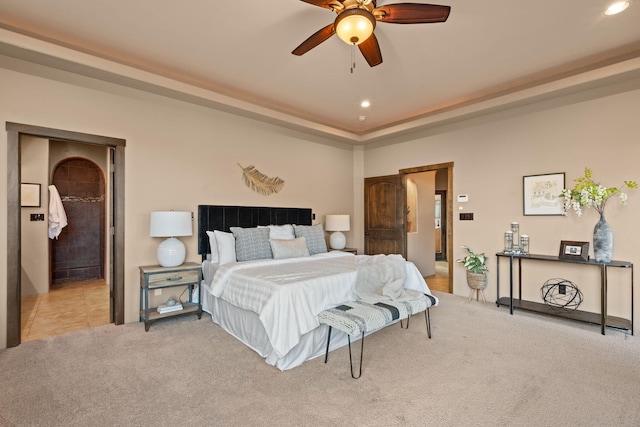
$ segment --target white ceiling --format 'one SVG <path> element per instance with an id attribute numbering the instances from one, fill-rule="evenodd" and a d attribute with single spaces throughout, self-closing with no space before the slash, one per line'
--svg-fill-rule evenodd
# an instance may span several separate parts
<path id="1" fill-rule="evenodd" d="M 241 1 L 193 0 L 186 2 L 167 0 L 88 1 L 84 0 L 0 0 L 0 54 L 28 57 L 25 47 L 6 36 L 14 33 L 50 46 L 55 44 L 110 60 L 99 62 L 110 71 L 98 77 L 106 79 L 136 80 L 128 69 L 138 69 L 172 79 L 174 85 L 163 79 L 165 93 L 190 92 L 192 97 L 207 98 L 221 108 L 354 144 L 363 144 L 424 127 L 435 122 L 581 84 L 594 79 L 640 70 L 640 0 L 619 16 L 606 17 L 602 12 L 612 0 L 449 0 L 432 2 L 451 6 L 451 15 L 446 23 L 405 25 L 378 23 L 375 31 L 385 62 L 371 69 L 356 50 L 356 70 L 350 74 L 351 48 L 335 36 L 299 58 L 290 52 L 310 35 L 333 21 L 336 13 L 298 0 Z M 46 54 L 50 61 L 57 58 L 56 68 L 65 68 L 60 62 L 80 64 L 67 53 Z M 367 110 L 360 106 L 361 100 L 372 102 Z M 397 3 L 379 0 L 378 5 Z M 107 63 L 131 66 L 118 68 Z"/>

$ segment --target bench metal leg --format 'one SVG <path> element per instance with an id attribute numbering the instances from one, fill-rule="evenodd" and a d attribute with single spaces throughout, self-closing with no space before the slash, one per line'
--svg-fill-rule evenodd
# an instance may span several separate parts
<path id="1" fill-rule="evenodd" d="M 411 316 L 408 316 L 407 319 L 406 328 L 403 324 L 403 319 L 400 319 L 400 322 L 399 322 L 402 329 L 408 329 L 409 327 L 409 320 Z"/>
<path id="2" fill-rule="evenodd" d="M 327 342 L 325 357 L 325 359 L 324 363 L 326 364 L 328 359 L 329 349 L 330 340 L 332 328 L 330 325 L 329 328 Z"/>
<path id="3" fill-rule="evenodd" d="M 353 366 L 352 357 L 351 344 L 350 337 L 348 334 L 349 352 L 350 366 L 351 374 L 352 378 L 357 379 L 361 377 L 362 371 L 363 352 L 364 350 L 364 340 L 365 334 L 363 331 L 361 338 L 361 346 L 360 363 L 358 376 L 355 376 L 354 373 Z"/>
<path id="4" fill-rule="evenodd" d="M 431 339 L 431 334 L 430 319 L 429 306 L 425 311 L 425 318 L 428 336 L 429 339 Z"/>
<path id="5" fill-rule="evenodd" d="M 431 339 L 430 315 L 429 308 L 429 307 L 427 307 L 425 311 L 425 318 L 428 336 L 429 339 Z M 400 325 L 402 329 L 408 329 L 410 316 L 407 319 L 406 328 L 403 324 L 402 318 L 400 321 Z"/>

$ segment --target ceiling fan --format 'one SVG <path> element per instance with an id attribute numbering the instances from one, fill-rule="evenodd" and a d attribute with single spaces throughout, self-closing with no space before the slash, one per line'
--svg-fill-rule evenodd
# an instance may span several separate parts
<path id="1" fill-rule="evenodd" d="M 366 60 L 371 67 L 377 66 L 383 62 L 379 45 L 376 37 L 373 32 L 377 21 L 388 23 L 403 24 L 434 23 L 447 21 L 450 11 L 450 6 L 433 5 L 429 4 L 403 3 L 391 4 L 377 7 L 376 0 L 300 0 L 306 3 L 332 10 L 337 14 L 335 21 L 315 33 L 293 50 L 292 54 L 301 56 L 336 34 L 347 44 L 357 45 Z"/>

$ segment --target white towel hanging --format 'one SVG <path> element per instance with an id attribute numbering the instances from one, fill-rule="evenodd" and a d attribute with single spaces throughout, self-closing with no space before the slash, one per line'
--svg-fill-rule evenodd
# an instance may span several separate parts
<path id="1" fill-rule="evenodd" d="M 48 233 L 50 239 L 57 239 L 64 227 L 68 225 L 66 213 L 57 189 L 54 185 L 49 185 L 50 196 L 49 205 L 49 217 L 48 222 L 49 226 Z"/>

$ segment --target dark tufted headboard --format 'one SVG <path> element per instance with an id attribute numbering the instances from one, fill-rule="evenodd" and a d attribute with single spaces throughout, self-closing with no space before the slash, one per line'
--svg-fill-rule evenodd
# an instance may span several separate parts
<path id="1" fill-rule="evenodd" d="M 230 227 L 255 227 L 257 226 L 293 224 L 304 225 L 312 225 L 312 210 L 305 208 L 248 207 L 242 206 L 198 205 L 198 253 L 205 257 L 210 251 L 209 241 L 206 231 L 218 230 L 228 232 Z"/>

